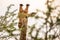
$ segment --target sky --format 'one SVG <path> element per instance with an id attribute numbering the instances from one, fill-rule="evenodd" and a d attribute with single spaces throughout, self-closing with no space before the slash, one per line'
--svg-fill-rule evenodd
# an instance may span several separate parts
<path id="1" fill-rule="evenodd" d="M 15 10 L 13 9 L 18 9 L 19 11 L 19 4 L 21 4 L 21 3 L 25 6 L 22 8 L 25 8 L 26 4 L 30 4 L 29 11 L 29 12 L 33 12 L 37 10 L 35 9 L 41 9 L 42 8 L 43 11 L 45 8 L 43 4 L 45 3 L 45 0 L 0 0 L 0 15 L 5 13 L 7 9 L 7 6 L 11 5 L 9 4 L 14 4 L 15 6 L 11 9 Z M 41 7 L 41 6 L 42 6 L 43 7 Z M 43 8 L 44 8 L 44 9 L 43 10 Z"/>
<path id="2" fill-rule="evenodd" d="M 12 6 L 10 10 L 11 11 L 12 11 L 16 9 L 18 9 L 17 12 L 18 15 L 19 9 L 19 4 L 23 4 L 23 6 L 24 4 L 23 9 L 25 9 L 26 4 L 30 4 L 29 9 L 29 13 L 37 11 L 35 10 L 37 9 L 41 10 L 40 9 L 44 11 L 46 11 L 46 6 L 44 5 L 46 1 L 47 0 L 0 0 L 0 15 L 4 15 L 7 9 L 7 8 L 10 4 L 14 4 L 13 8 Z M 31 20 L 32 21 L 34 25 L 35 21 L 35 19 L 33 18 L 30 20 L 29 18 L 30 21 L 28 21 L 30 25 L 32 25 Z M 39 14 L 39 16 L 41 15 L 43 14 Z"/>
<path id="3" fill-rule="evenodd" d="M 46 6 L 44 5 L 46 1 L 47 0 L 0 0 L 0 15 L 4 14 L 6 12 L 7 8 L 10 4 L 14 4 L 15 6 L 11 9 L 15 10 L 13 9 L 18 9 L 19 11 L 19 4 L 21 4 L 21 3 L 25 6 L 23 7 L 24 9 L 26 4 L 30 4 L 29 11 L 29 12 L 33 12 L 37 10 L 35 9 L 45 10 L 46 12 Z M 58 5 L 60 1 L 60 0 L 56 0 L 53 4 L 56 5 Z"/>
<path id="4" fill-rule="evenodd" d="M 36 9 L 39 9 L 44 10 L 45 9 L 46 11 L 46 6 L 43 4 L 47 1 L 45 0 L 0 0 L 0 15 L 1 15 L 6 12 L 7 8 L 7 6 L 11 5 L 9 4 L 14 4 L 15 6 L 11 9 L 18 9 L 19 11 L 19 4 L 22 4 L 20 3 L 24 4 L 24 9 L 26 4 L 30 4 L 29 11 L 30 12 L 36 11 Z M 58 0 L 55 1 L 58 2 L 54 4 L 57 5 L 58 5 L 60 1 L 60 0 L 56 1 Z"/>

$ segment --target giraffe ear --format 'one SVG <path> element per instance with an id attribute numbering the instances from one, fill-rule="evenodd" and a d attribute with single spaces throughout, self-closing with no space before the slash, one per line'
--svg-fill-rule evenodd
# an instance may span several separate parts
<path id="1" fill-rule="evenodd" d="M 23 11 L 23 7 L 22 9 L 23 5 L 24 4 L 20 4 L 19 12 L 22 13 Z"/>
<path id="2" fill-rule="evenodd" d="M 28 13 L 29 4 L 26 4 L 26 9 L 25 7 L 24 13 Z"/>

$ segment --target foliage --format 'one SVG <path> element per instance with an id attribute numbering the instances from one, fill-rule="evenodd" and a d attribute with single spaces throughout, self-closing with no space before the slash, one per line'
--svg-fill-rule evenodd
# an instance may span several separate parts
<path id="1" fill-rule="evenodd" d="M 41 24 L 37 30 L 35 25 L 37 24 L 35 24 L 30 27 L 28 26 L 30 29 L 29 36 L 30 34 L 31 40 L 33 39 L 34 40 L 49 40 L 49 39 L 53 40 L 57 38 L 60 38 L 60 31 L 59 27 L 60 29 L 60 17 L 59 19 L 60 15 L 60 10 L 58 10 L 59 13 L 57 17 L 55 15 L 54 17 L 56 18 L 56 22 L 55 23 L 53 22 L 54 20 L 52 17 L 54 16 L 51 16 L 52 12 L 58 8 L 56 7 L 60 7 L 59 6 L 52 8 L 54 7 L 50 7 L 52 6 L 48 4 L 51 3 L 52 5 L 53 1 L 49 1 L 47 0 L 46 4 L 47 6 L 48 11 L 46 12 L 44 12 L 40 10 L 37 9 L 37 12 L 36 12 L 32 12 L 31 14 L 28 15 L 30 16 L 23 14 L 18 15 L 23 18 L 24 17 L 26 16 L 31 17 L 35 17 L 36 19 L 40 19 L 38 18 L 42 19 L 46 20 L 45 21 L 42 26 Z M 0 16 L 0 32 L 1 32 L 5 31 L 9 33 L 9 37 L 10 35 L 11 37 L 15 35 L 12 33 L 12 32 L 16 30 L 17 30 L 14 26 L 18 23 L 14 21 L 16 21 L 17 20 L 16 15 L 14 12 L 17 10 L 15 10 L 11 12 L 9 12 L 9 11 L 11 7 L 11 6 L 15 6 L 13 5 L 11 5 L 7 7 L 7 10 L 4 16 Z M 45 34 L 44 37 L 45 38 L 38 38 L 39 34 L 42 29 L 44 29 L 45 26 L 46 32 L 41 31 Z M 37 13 L 38 12 L 41 12 L 48 17 L 45 18 L 43 17 L 36 16 Z M 35 28 L 36 33 L 35 38 L 32 34 L 34 30 Z M 51 34 L 49 35 L 47 34 L 52 32 L 51 31 L 54 31 L 54 34 L 52 36 Z M 56 31 L 54 30 L 56 27 L 57 30 Z M 59 32 L 59 33 L 56 32 L 59 30 Z M 22 30 L 24 29 L 19 29 Z M 15 39 L 17 40 L 16 37 Z M 49 26 L 49 30 L 48 28 Z M 15 18 L 14 19 L 14 17 L 15 17 Z M 50 21 L 49 22 L 49 20 L 50 20 Z M 47 31 L 47 29 L 48 29 L 48 30 Z M 19 36 L 20 36 L 20 35 L 19 34 Z"/>
<path id="2" fill-rule="evenodd" d="M 36 30 L 36 34 L 35 37 L 34 36 L 32 36 L 32 33 L 33 33 L 34 29 L 36 29 L 35 25 L 32 25 L 32 27 L 30 27 L 30 32 L 29 33 L 32 39 L 31 40 L 34 39 L 34 40 L 38 40 L 39 38 L 38 38 L 39 31 L 41 31 L 41 29 L 43 29 L 44 25 L 46 29 L 46 32 L 43 32 L 45 35 L 44 35 L 44 38 L 41 38 L 40 40 L 49 40 L 50 38 L 52 40 L 57 38 L 60 38 L 59 36 L 60 36 L 60 32 L 59 33 L 56 33 L 54 30 L 56 28 L 57 31 L 59 30 L 60 31 L 59 27 L 57 28 L 57 26 L 59 26 L 60 25 L 60 18 L 59 18 L 60 15 L 59 14 L 60 14 L 60 12 L 58 10 L 59 13 L 57 17 L 55 16 L 56 19 L 56 22 L 55 23 L 53 22 L 55 20 L 51 18 L 54 17 L 54 16 L 51 16 L 51 14 L 52 14 L 53 10 L 56 10 L 58 6 L 59 7 L 58 5 L 57 7 L 54 8 L 50 6 L 52 5 L 53 1 L 50 2 L 49 0 L 47 0 L 46 5 L 47 5 L 47 9 L 49 10 L 47 12 L 39 11 L 42 12 L 44 15 L 48 16 L 46 18 L 42 17 L 42 19 L 44 19 L 45 20 L 45 23 L 44 22 L 42 26 L 39 26 L 39 29 Z M 55 34 L 52 35 L 50 34 L 49 36 L 48 33 L 51 33 L 51 31 L 54 31 Z M 37 18 L 41 18 L 41 17 L 37 16 L 34 17 L 37 19 Z M 49 30 L 47 30 L 49 26 Z M 51 5 L 48 4 L 51 3 Z M 48 25 L 48 24 L 50 24 Z M 57 34 L 55 35 L 55 34 Z M 37 14 L 37 13 L 36 13 Z M 50 20 L 50 21 L 49 20 Z M 40 35 L 41 36 L 41 35 Z M 51 38 L 52 37 L 52 38 Z"/>
<path id="3" fill-rule="evenodd" d="M 12 5 L 13 6 L 15 5 L 11 4 L 11 5 L 7 7 L 7 10 L 4 16 L 0 16 L 0 32 L 1 32 L 5 31 L 9 33 L 10 37 L 11 35 L 12 37 L 13 33 L 11 33 L 17 29 L 13 26 L 17 24 L 18 23 L 14 21 L 16 21 L 16 18 L 13 18 L 17 15 L 13 12 L 17 11 L 15 10 L 11 12 L 9 12 Z"/>

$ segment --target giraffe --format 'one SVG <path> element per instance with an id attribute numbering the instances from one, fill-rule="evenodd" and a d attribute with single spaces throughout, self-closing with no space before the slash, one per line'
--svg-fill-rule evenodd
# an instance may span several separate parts
<path id="1" fill-rule="evenodd" d="M 20 4 L 20 6 L 18 16 L 19 20 L 18 27 L 21 28 L 22 28 L 20 35 L 21 33 L 20 38 L 20 40 L 26 40 L 26 36 L 27 26 L 27 20 L 28 12 L 29 4 L 26 4 L 26 7 L 24 11 L 22 7 L 23 7 L 23 4 Z"/>
<path id="2" fill-rule="evenodd" d="M 28 10 L 29 4 L 27 4 L 25 10 L 23 10 L 22 6 L 23 8 L 23 4 L 20 4 L 20 7 L 18 15 L 19 21 L 19 25 L 18 23 L 19 26 L 17 27 L 21 27 L 22 24 L 26 22 L 26 19 L 28 15 Z M 24 21 L 24 19 L 25 19 L 25 20 Z"/>

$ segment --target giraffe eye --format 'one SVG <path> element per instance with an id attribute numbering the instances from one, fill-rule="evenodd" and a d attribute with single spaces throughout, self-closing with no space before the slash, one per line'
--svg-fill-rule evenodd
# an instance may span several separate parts
<path id="1" fill-rule="evenodd" d="M 24 17 L 27 18 L 27 17 L 28 16 Z"/>

